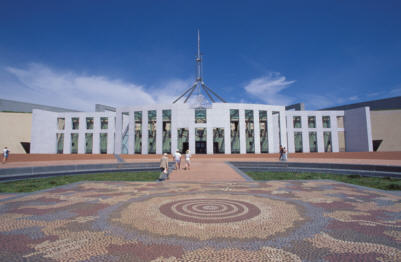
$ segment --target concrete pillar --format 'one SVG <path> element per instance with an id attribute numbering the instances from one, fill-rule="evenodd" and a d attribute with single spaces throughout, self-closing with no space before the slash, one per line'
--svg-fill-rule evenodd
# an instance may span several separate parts
<path id="1" fill-rule="evenodd" d="M 122 141 L 122 137 L 123 119 L 123 112 L 117 109 L 116 112 L 115 134 L 115 138 L 114 151 L 116 154 L 121 154 Z M 99 123 L 99 131 L 100 129 L 100 121 Z"/>
<path id="2" fill-rule="evenodd" d="M 239 124 L 240 148 L 240 154 L 246 154 L 246 138 L 245 127 L 246 129 L 245 120 L 245 110 L 243 109 L 239 109 Z"/>
<path id="3" fill-rule="evenodd" d="M 268 110 L 270 111 L 267 111 L 267 123 L 268 141 L 268 147 L 269 153 L 275 153 L 274 147 L 274 143 L 273 126 L 273 118 L 272 111 Z"/>
<path id="4" fill-rule="evenodd" d="M 148 154 L 148 112 L 149 111 L 146 110 L 142 111 L 142 154 Z"/>
<path id="5" fill-rule="evenodd" d="M 155 113 L 157 114 L 156 117 L 156 154 L 162 154 L 162 148 L 163 130 L 163 123 L 162 110 L 160 109 Z"/>
<path id="6" fill-rule="evenodd" d="M 259 110 L 253 110 L 254 114 L 254 132 L 255 150 L 255 154 L 259 154 L 261 153 L 260 142 L 260 131 L 259 114 Z"/>
<path id="7" fill-rule="evenodd" d="M 135 135 L 134 131 L 135 123 L 134 111 L 131 110 L 129 113 L 129 117 L 128 136 L 128 154 L 134 154 L 135 140 Z"/>

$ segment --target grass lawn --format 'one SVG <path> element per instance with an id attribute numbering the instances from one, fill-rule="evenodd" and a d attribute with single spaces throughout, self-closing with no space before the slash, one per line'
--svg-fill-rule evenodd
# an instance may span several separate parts
<path id="1" fill-rule="evenodd" d="M 401 179 L 395 178 L 387 178 L 369 177 L 365 177 L 357 175 L 337 175 L 333 174 L 311 173 L 300 173 L 278 172 L 258 172 L 250 171 L 245 173 L 255 180 L 298 180 L 321 179 L 327 179 L 353 184 L 369 187 L 386 190 L 401 190 Z"/>
<path id="2" fill-rule="evenodd" d="M 109 173 L 89 174 L 75 175 L 59 176 L 43 178 L 32 179 L 18 180 L 20 181 L 4 182 L 0 183 L 0 193 L 7 193 L 32 192 L 45 189 L 81 181 L 156 181 L 160 174 L 160 172 L 152 172 L 148 171 L 146 172 L 121 172 Z"/>

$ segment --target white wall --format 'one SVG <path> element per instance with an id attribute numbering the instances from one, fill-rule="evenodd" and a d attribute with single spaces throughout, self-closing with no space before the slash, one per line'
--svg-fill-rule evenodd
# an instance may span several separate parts
<path id="1" fill-rule="evenodd" d="M 360 152 L 367 151 L 371 152 L 373 151 L 371 126 L 370 113 L 369 107 L 358 108 L 344 111 L 344 124 L 345 134 L 346 152 Z"/>

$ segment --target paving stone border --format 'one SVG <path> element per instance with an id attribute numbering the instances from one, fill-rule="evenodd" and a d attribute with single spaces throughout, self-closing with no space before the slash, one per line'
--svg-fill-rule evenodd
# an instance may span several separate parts
<path id="1" fill-rule="evenodd" d="M 356 175 L 378 177 L 388 177 L 401 178 L 401 166 L 370 165 L 352 164 L 321 163 L 310 163 L 288 162 L 250 162 L 230 161 L 229 164 L 237 169 L 241 171 L 264 171 L 287 172 L 299 172 L 303 173 L 307 172 L 316 173 L 328 173 L 333 174 Z"/>

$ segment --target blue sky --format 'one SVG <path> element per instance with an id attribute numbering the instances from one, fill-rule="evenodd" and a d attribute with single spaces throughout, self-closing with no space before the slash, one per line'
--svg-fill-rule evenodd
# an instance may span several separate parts
<path id="1" fill-rule="evenodd" d="M 1 98 L 93 111 L 96 103 L 117 106 L 156 103 L 170 103 L 193 83 L 195 77 L 196 29 L 200 29 L 205 83 L 229 102 L 262 103 L 281 105 L 304 102 L 307 110 L 401 95 L 401 1 L 338 0 L 298 1 L 88 1 L 40 1 L 0 0 L 0 94 Z"/>

